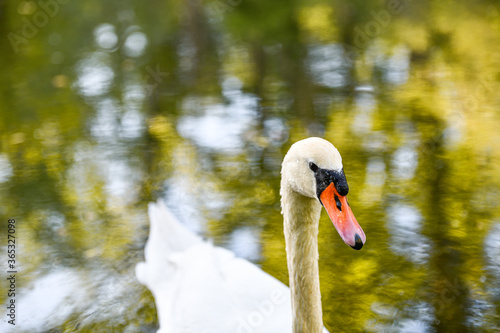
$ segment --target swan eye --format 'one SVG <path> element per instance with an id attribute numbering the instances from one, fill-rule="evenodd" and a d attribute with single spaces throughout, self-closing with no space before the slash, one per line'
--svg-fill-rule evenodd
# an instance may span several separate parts
<path id="1" fill-rule="evenodd" d="M 315 163 L 311 162 L 309 163 L 309 167 L 313 172 L 317 172 L 319 168 L 318 167 Z"/>

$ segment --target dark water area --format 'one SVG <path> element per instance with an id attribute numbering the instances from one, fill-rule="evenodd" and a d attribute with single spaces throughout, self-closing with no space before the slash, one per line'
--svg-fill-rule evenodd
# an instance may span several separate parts
<path id="1" fill-rule="evenodd" d="M 320 136 L 332 142 L 340 150 L 350 190 L 349 203 L 368 240 L 362 251 L 353 251 L 344 245 L 324 212 L 320 221 L 319 262 L 325 327 L 334 332 L 500 332 L 500 85 L 500 5 L 493 1 L 263 1 L 259 0 L 167 1 L 46 1 L 0 1 L 0 174 L 1 304 L 8 304 L 7 255 L 8 219 L 16 219 L 18 325 L 7 325 L 4 305 L 0 331 L 27 332 L 155 332 L 157 319 L 153 296 L 134 276 L 135 263 L 142 261 L 148 233 L 147 203 L 162 198 L 178 218 L 192 230 L 260 266 L 265 271 L 288 284 L 279 190 L 281 160 L 292 143 L 309 136 Z"/>

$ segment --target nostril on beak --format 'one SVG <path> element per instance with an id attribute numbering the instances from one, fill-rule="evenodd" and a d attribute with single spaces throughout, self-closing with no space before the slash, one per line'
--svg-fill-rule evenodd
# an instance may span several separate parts
<path id="1" fill-rule="evenodd" d="M 356 250 L 360 250 L 363 246 L 364 245 L 362 241 L 360 236 L 357 234 L 355 234 L 355 245 L 351 247 Z"/>

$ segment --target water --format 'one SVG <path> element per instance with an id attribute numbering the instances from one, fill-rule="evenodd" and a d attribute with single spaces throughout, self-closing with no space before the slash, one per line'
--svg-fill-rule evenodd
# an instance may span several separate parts
<path id="1" fill-rule="evenodd" d="M 200 1 L 144 3 L 132 0 L 117 2 L 3 2 L 0 6 L 0 56 L 1 121 L 0 176 L 2 272 L 7 272 L 6 243 L 8 218 L 17 219 L 17 272 L 18 331 L 93 332 L 153 332 L 158 324 L 153 297 L 134 277 L 134 265 L 142 259 L 148 231 L 146 203 L 163 197 L 177 216 L 194 231 L 250 260 L 284 282 L 288 283 L 279 200 L 280 163 L 290 144 L 308 136 L 321 136 L 333 142 L 341 152 L 350 189 L 349 202 L 368 239 L 360 253 L 345 246 L 324 213 L 320 225 L 320 274 L 325 326 L 331 331 L 416 332 L 492 332 L 500 330 L 500 164 L 499 69 L 500 7 L 494 2 L 339 2 Z M 1 292 L 0 303 L 9 302 L 7 292 Z M 1 290 L 7 290 L 7 279 L 1 278 Z"/>

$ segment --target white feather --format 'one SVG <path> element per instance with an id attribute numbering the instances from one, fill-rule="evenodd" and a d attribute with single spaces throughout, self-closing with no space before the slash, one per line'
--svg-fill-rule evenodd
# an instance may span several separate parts
<path id="1" fill-rule="evenodd" d="M 248 261 L 235 257 L 232 252 L 203 241 L 180 224 L 168 210 L 163 203 L 149 204 L 150 236 L 146 245 L 145 254 L 146 261 L 138 264 L 136 268 L 136 274 L 139 280 L 151 290 L 156 301 L 161 333 L 185 333 L 190 332 L 216 333 L 232 332 L 243 333 L 292 332 L 292 324 L 290 293 L 287 286 Z"/>

